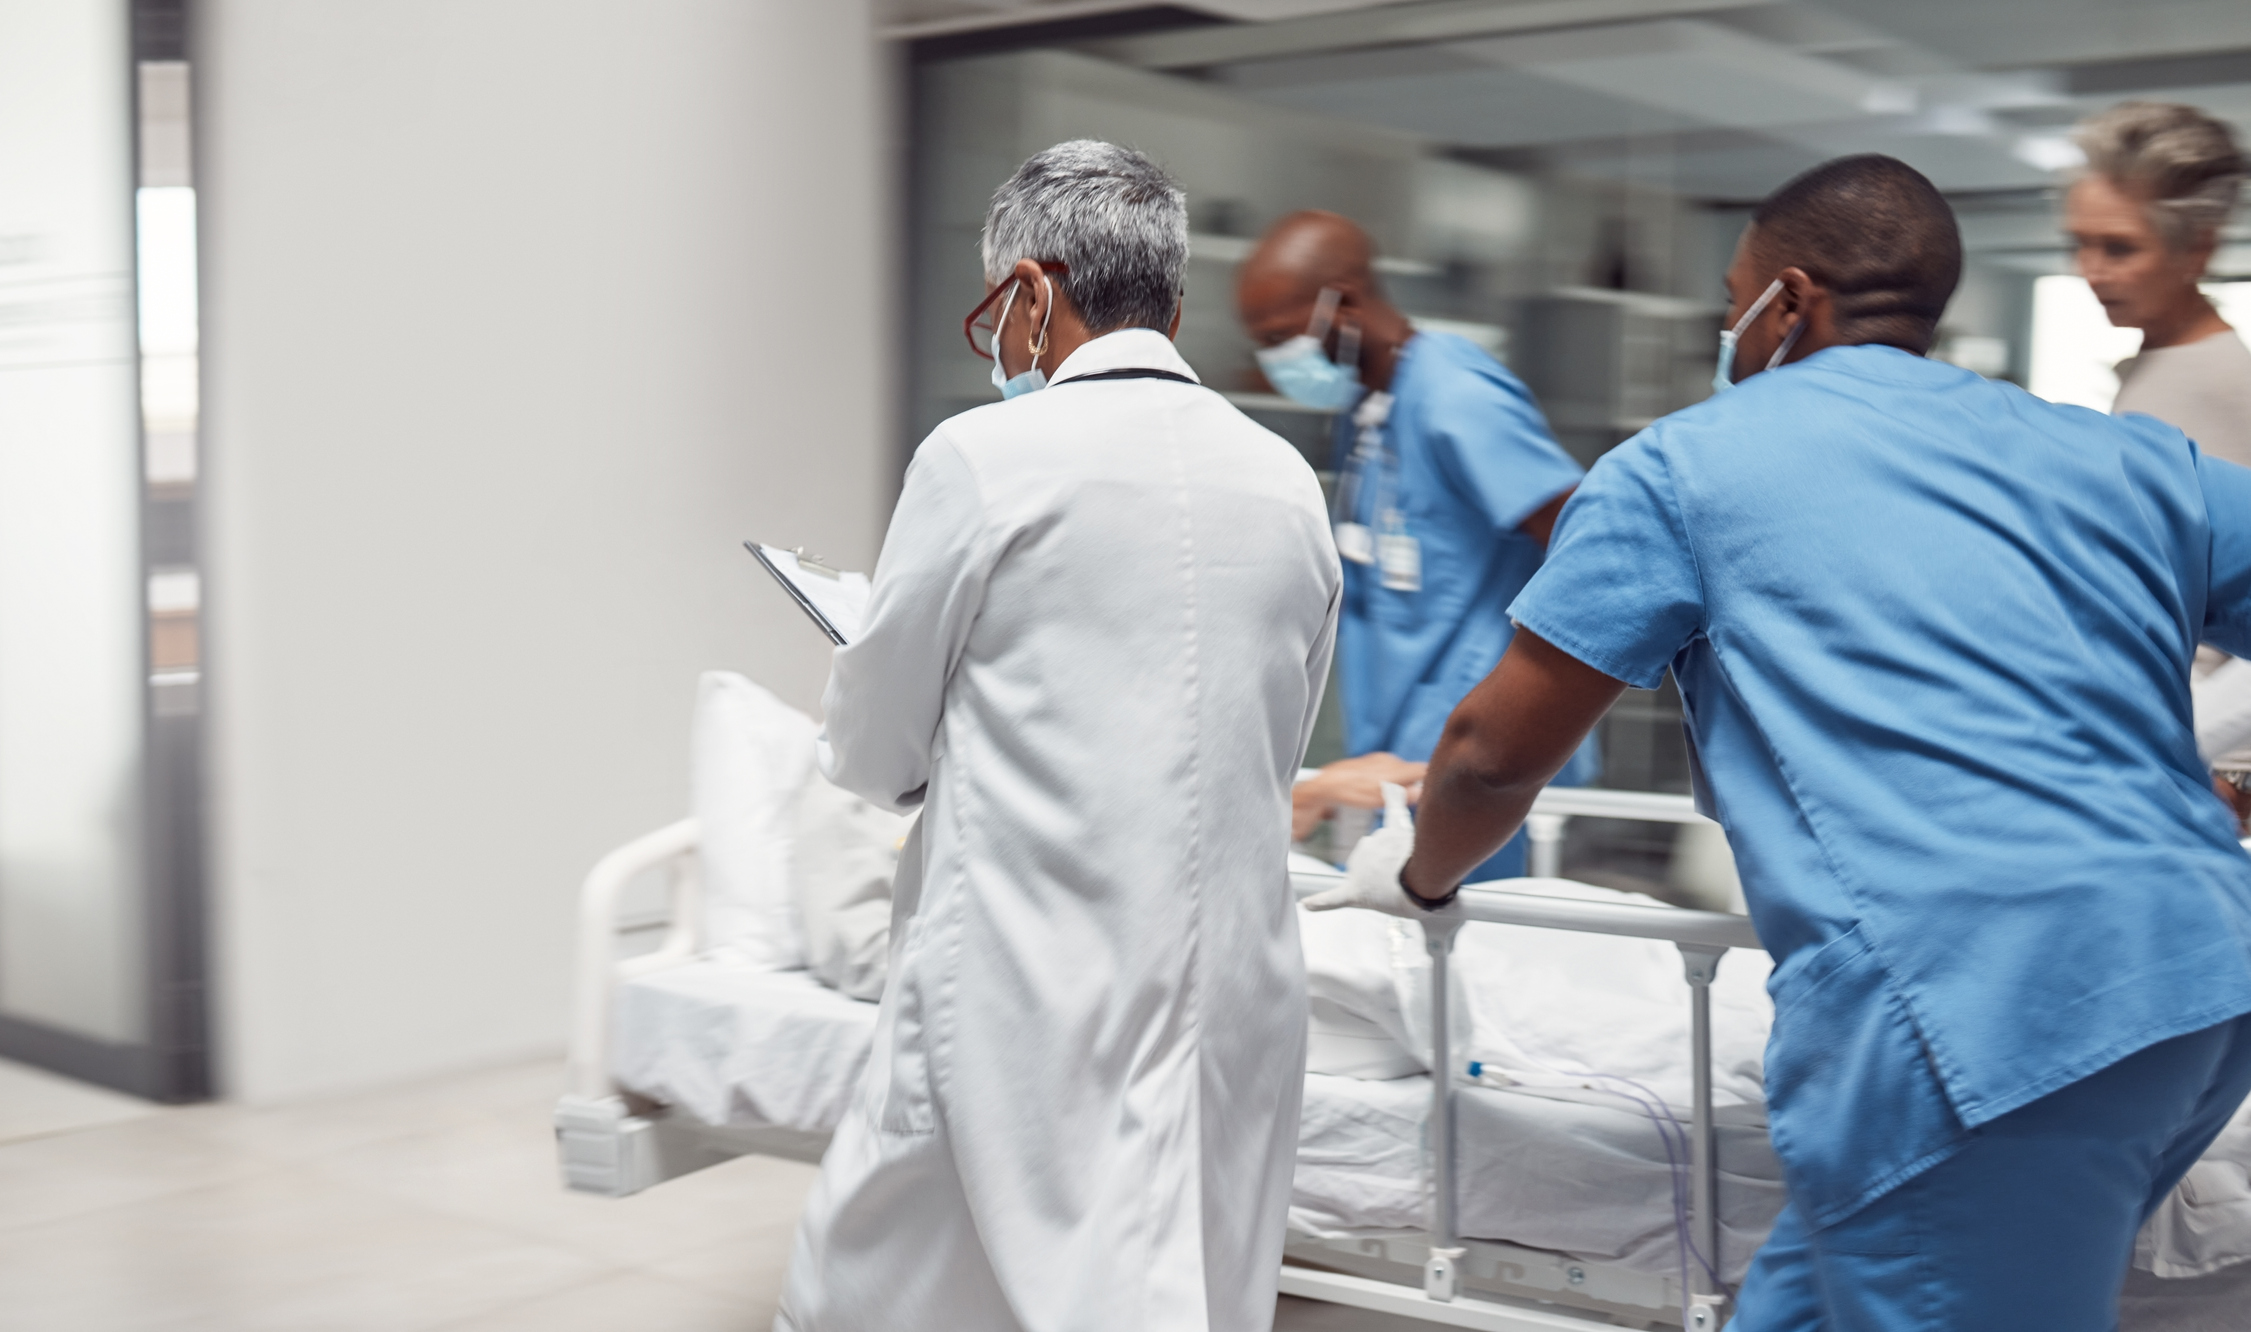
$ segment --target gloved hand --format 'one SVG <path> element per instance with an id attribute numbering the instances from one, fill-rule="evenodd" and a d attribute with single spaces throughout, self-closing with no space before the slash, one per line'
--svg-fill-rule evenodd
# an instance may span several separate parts
<path id="1" fill-rule="evenodd" d="M 1384 826 L 1359 840 L 1347 861 L 1345 881 L 1339 886 L 1306 899 L 1303 904 L 1308 910 L 1323 911 L 1346 907 L 1370 909 L 1416 920 L 1459 913 L 1458 900 L 1436 909 L 1423 908 L 1410 898 L 1399 877 L 1415 845 L 1412 824 L 1403 787 L 1386 782 L 1383 787 L 1386 812 Z"/>

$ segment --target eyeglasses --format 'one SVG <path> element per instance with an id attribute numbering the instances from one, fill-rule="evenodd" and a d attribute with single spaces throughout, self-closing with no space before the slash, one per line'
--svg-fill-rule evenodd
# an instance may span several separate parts
<path id="1" fill-rule="evenodd" d="M 987 348 L 997 334 L 997 315 L 993 310 L 995 302 L 1013 289 L 1019 279 L 1012 277 L 993 288 L 963 321 L 963 332 L 974 353 L 983 359 L 994 360 L 994 354 Z M 1069 273 L 1068 264 L 1055 261 L 1039 261 L 1039 268 L 1043 273 L 1060 276 Z M 977 334 L 984 332 L 986 345 L 980 345 Z M 988 315 L 996 322 L 987 324 Z"/>

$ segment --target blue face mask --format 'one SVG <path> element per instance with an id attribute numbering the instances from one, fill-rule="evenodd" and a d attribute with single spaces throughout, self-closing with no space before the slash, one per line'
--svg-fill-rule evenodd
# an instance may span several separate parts
<path id="1" fill-rule="evenodd" d="M 1322 411 L 1339 411 L 1351 406 L 1363 392 L 1358 369 L 1358 326 L 1349 324 L 1340 332 L 1339 359 L 1332 361 L 1322 347 L 1342 295 L 1335 287 L 1322 289 L 1306 332 L 1274 346 L 1254 353 L 1264 375 L 1276 391 L 1304 406 Z"/>
<path id="2" fill-rule="evenodd" d="M 990 374 L 992 384 L 1001 394 L 1004 400 L 1012 399 L 1023 394 L 1039 390 L 1047 386 L 1047 376 L 1036 366 L 1017 376 L 1006 378 L 997 358 Z"/>
<path id="3" fill-rule="evenodd" d="M 1006 375 L 999 357 L 999 337 L 1013 302 L 1014 289 L 1004 298 L 1002 308 L 994 326 L 993 364 L 990 374 L 991 383 L 1001 394 L 1004 401 L 1045 388 L 1048 383 L 1047 377 L 1037 364 L 1038 356 L 1047 349 L 1047 318 L 1053 314 L 1052 283 L 1047 314 L 1043 319 L 1038 342 L 1029 348 L 1033 355 L 1033 365 L 1027 371 L 1012 377 Z"/>
<path id="4" fill-rule="evenodd" d="M 1734 383 L 1733 371 L 1738 341 L 1741 333 L 1783 289 L 1784 283 L 1776 278 L 1731 328 L 1722 331 L 1716 368 L 1712 383 L 1714 393 L 1731 388 Z M 1778 367 L 1791 349 L 1805 326 L 1802 320 L 1786 336 L 1764 368 L 1770 370 Z"/>

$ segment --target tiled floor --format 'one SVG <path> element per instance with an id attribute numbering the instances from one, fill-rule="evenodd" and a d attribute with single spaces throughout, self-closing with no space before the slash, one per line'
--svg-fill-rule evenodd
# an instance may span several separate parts
<path id="1" fill-rule="evenodd" d="M 445 1080 L 385 1093 L 271 1109 L 202 1105 L 0 1146 L 0 1326 L 11 1332 L 217 1332 L 382 1330 L 736 1332 L 768 1327 L 811 1166 L 749 1157 L 623 1201 L 571 1195 L 559 1187 L 547 1122 L 561 1070 L 546 1063 Z"/>
<path id="2" fill-rule="evenodd" d="M 160 1112 L 153 1104 L 5 1060 L 0 1060 L 0 1143 L 139 1118 Z"/>
<path id="3" fill-rule="evenodd" d="M 390 1091 L 269 1109 L 218 1105 L 162 1110 L 0 1066 L 0 1332 L 758 1332 L 769 1326 L 812 1167 L 748 1157 L 619 1201 L 569 1194 L 557 1183 L 548 1120 L 561 1069 L 543 1063 L 455 1077 Z M 2142 1332 L 2240 1332 L 2251 1304 L 2251 1266 L 2199 1283 L 2140 1283 L 2129 1290 L 2127 1328 Z M 1428 1325 L 1283 1299 L 1276 1332 L 1427 1332 Z"/>
<path id="4" fill-rule="evenodd" d="M 162 1110 L 94 1091 L 73 1102 L 39 1075 L 0 1080 L 0 1126 L 19 1136 L 0 1145 L 0 1330 L 20 1332 L 759 1332 L 769 1327 L 812 1166 L 748 1157 L 619 1201 L 574 1195 L 559 1187 L 548 1123 L 561 1068 L 544 1063 L 450 1078 L 397 1090 L 276 1108 L 217 1105 Z M 1288 1300 L 1278 1326 L 1291 1332 L 1421 1332 L 1418 1325 Z"/>

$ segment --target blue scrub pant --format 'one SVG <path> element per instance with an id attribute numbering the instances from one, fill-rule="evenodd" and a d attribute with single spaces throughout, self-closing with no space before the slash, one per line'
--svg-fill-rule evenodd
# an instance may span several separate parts
<path id="1" fill-rule="evenodd" d="M 1958 1153 L 1841 1221 L 1812 1231 L 1788 1206 L 1747 1274 L 1729 1332 L 1994 1332 L 1998 1329 L 2037 1329 L 2041 1332 L 2114 1332 L 2120 1292 L 2141 1224 L 2203 1152 L 2251 1090 L 2251 1016 L 2244 1016 L 2148 1048 L 1978 1128 Z"/>

